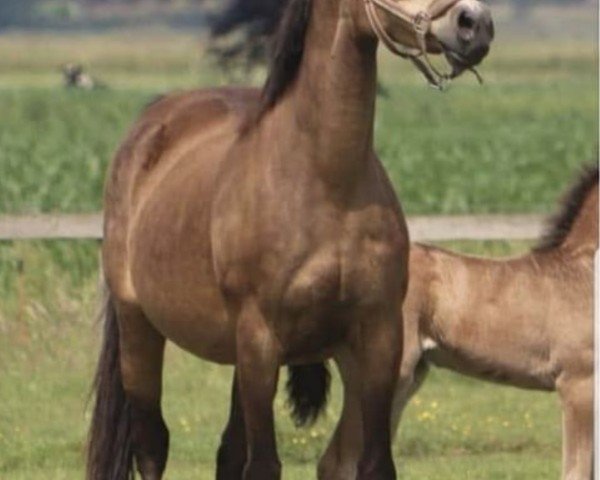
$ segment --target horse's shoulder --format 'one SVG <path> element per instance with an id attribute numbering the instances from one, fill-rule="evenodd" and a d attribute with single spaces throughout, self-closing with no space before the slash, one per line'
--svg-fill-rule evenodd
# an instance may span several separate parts
<path id="1" fill-rule="evenodd" d="M 171 149 L 182 145 L 185 141 L 194 139 L 213 128 L 217 128 L 227 122 L 242 121 L 243 115 L 259 100 L 258 90 L 250 89 L 221 88 L 178 92 L 157 98 L 146 107 L 121 145 L 113 161 L 112 172 L 113 180 L 127 176 L 127 172 L 152 170 Z M 232 134 L 237 129 L 231 128 Z"/>

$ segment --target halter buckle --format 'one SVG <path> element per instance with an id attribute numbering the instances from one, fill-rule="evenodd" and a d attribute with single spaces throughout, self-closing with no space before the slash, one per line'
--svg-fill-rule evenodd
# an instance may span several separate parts
<path id="1" fill-rule="evenodd" d="M 417 35 L 424 37 L 429 30 L 431 22 L 431 17 L 427 12 L 421 11 L 414 16 L 413 23 L 413 28 Z"/>
<path id="2" fill-rule="evenodd" d="M 457 0 L 435 0 L 428 10 L 420 11 L 416 15 L 412 15 L 402 9 L 400 5 L 391 0 L 364 0 L 367 16 L 370 23 L 378 39 L 393 53 L 403 58 L 410 59 L 417 68 L 425 77 L 432 87 L 442 91 L 446 89 L 449 81 L 457 75 L 440 73 L 430 61 L 427 52 L 426 37 L 429 32 L 433 18 L 437 18 L 441 13 L 459 1 Z M 411 24 L 417 40 L 418 48 L 409 47 L 398 45 L 386 31 L 379 17 L 376 6 L 380 7 L 390 14 Z M 482 81 L 478 73 L 472 69 L 478 80 Z"/>

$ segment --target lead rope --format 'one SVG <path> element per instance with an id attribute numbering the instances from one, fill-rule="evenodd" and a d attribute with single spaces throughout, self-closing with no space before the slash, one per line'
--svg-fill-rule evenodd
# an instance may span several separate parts
<path id="1" fill-rule="evenodd" d="M 365 7 L 370 24 L 380 41 L 393 53 L 403 58 L 411 60 L 414 65 L 426 78 L 430 86 L 440 90 L 445 90 L 448 80 L 454 78 L 452 74 L 442 74 L 432 64 L 427 53 L 426 44 L 426 37 L 431 25 L 431 21 L 439 16 L 455 4 L 459 0 L 436 0 L 429 8 L 431 13 L 423 11 L 414 16 L 406 12 L 396 3 L 391 0 L 365 0 Z M 403 20 L 411 25 L 415 33 L 418 49 L 404 46 L 395 42 L 384 28 L 376 9 L 376 4 L 394 16 Z M 480 83 L 483 83 L 482 76 L 472 67 L 467 69 L 474 74 Z"/>

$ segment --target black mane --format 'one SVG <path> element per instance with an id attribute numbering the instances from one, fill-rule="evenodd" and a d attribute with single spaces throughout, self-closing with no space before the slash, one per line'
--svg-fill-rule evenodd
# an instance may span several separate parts
<path id="1" fill-rule="evenodd" d="M 210 35 L 208 51 L 217 61 L 218 65 L 226 71 L 240 64 L 244 64 L 248 68 L 254 65 L 262 64 L 266 57 L 266 39 L 273 35 L 287 4 L 287 0 L 230 0 L 227 7 L 218 14 L 209 17 Z"/>
<path id="2" fill-rule="evenodd" d="M 598 163 L 584 167 L 577 182 L 576 181 L 563 198 L 560 209 L 557 214 L 549 219 L 547 229 L 534 251 L 545 251 L 556 248 L 563 244 L 571 229 L 589 193 L 594 187 L 598 185 L 599 178 L 599 174 Z"/>
<path id="3" fill-rule="evenodd" d="M 304 52 L 306 34 L 311 15 L 313 0 L 290 0 L 284 11 L 276 33 L 273 39 L 273 43 L 268 76 L 262 91 L 261 101 L 257 115 L 258 119 L 271 108 L 281 97 L 297 76 Z"/>

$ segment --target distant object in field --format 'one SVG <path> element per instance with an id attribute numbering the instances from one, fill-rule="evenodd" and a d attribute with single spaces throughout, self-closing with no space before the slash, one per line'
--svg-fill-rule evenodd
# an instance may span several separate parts
<path id="1" fill-rule="evenodd" d="M 91 90 L 106 89 L 108 85 L 96 79 L 84 71 L 84 68 L 79 64 L 69 63 L 61 67 L 64 79 L 64 85 L 68 88 L 75 88 L 85 90 Z"/>

